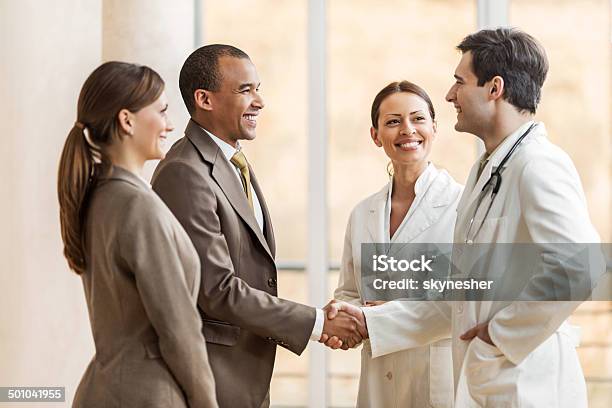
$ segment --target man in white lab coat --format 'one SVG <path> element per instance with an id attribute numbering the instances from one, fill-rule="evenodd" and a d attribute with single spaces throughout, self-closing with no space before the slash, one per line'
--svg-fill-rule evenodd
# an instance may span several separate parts
<path id="1" fill-rule="evenodd" d="M 456 80 L 445 98 L 457 109 L 456 131 L 472 133 L 483 141 L 486 150 L 472 168 L 458 207 L 454 238 L 455 244 L 502 243 L 550 244 L 599 242 L 599 237 L 590 220 L 580 179 L 569 156 L 548 140 L 544 124 L 533 120 L 549 66 L 544 49 L 534 38 L 516 29 L 500 28 L 495 30 L 482 30 L 466 37 L 458 46 L 462 56 L 454 75 Z M 457 301 L 450 304 L 454 374 L 456 386 L 455 407 L 513 407 L 530 408 L 561 407 L 574 408 L 587 406 L 586 386 L 575 348 L 579 342 L 579 330 L 565 321 L 580 302 L 499 302 Z M 429 342 L 428 332 L 427 313 L 415 313 L 396 330 L 398 340 L 384 352 L 389 353 Z M 365 319 L 385 319 L 397 301 L 370 308 Z M 461 251 L 454 251 L 452 262 L 460 267 L 473 261 L 461 257 Z M 363 313 L 351 305 L 336 303 L 334 309 Z M 483 187 L 501 165 L 502 180 L 492 180 L 484 192 Z M 497 194 L 491 200 L 491 193 L 495 183 L 499 183 Z"/>
<path id="2" fill-rule="evenodd" d="M 516 29 L 501 28 L 496 30 L 482 30 L 465 38 L 457 47 L 463 55 L 455 71 L 455 82 L 445 98 L 456 107 L 457 115 L 456 131 L 473 133 L 483 141 L 486 150 L 472 168 L 459 204 L 454 236 L 455 243 L 594 243 L 600 240 L 590 220 L 580 179 L 569 156 L 548 140 L 544 123 L 533 121 L 548 68 L 548 62 L 543 48 L 534 38 Z M 579 341 L 579 330 L 566 321 L 579 302 L 453 302 L 452 319 L 453 352 L 457 407 L 587 407 L 585 382 L 575 349 Z M 486 193 L 481 190 L 501 164 L 502 181 L 493 179 L 490 183 L 501 183 L 495 198 L 491 201 L 492 185 Z M 459 256 L 452 261 L 460 266 L 463 260 Z"/>

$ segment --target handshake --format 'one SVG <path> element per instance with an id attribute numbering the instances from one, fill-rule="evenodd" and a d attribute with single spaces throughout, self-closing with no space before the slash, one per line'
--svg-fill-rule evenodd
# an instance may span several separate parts
<path id="1" fill-rule="evenodd" d="M 319 341 L 332 349 L 342 348 L 344 350 L 355 347 L 369 337 L 365 317 L 361 307 L 345 302 L 335 300 L 331 300 L 323 309 L 325 317 L 323 333 Z M 365 306 L 373 306 L 384 302 L 368 302 Z"/>

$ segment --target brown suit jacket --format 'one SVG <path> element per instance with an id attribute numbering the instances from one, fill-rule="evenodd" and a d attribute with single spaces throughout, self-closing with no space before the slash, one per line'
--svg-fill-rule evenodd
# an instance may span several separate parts
<path id="1" fill-rule="evenodd" d="M 201 127 L 191 120 L 186 128 L 185 137 L 177 141 L 157 168 L 153 176 L 153 187 L 187 231 L 200 257 L 202 272 L 202 280 L 198 303 L 202 316 L 210 363 L 216 380 L 218 401 L 221 407 L 261 407 L 269 390 L 277 343 L 298 355 L 307 345 L 314 325 L 316 309 L 277 297 L 274 237 L 270 217 L 260 187 L 251 168 L 252 185 L 260 201 L 264 218 L 264 234 L 260 229 L 233 167 L 215 143 Z"/>
<path id="2" fill-rule="evenodd" d="M 75 396 L 73 407 L 126 407 L 192 407 L 213 408 L 218 406 L 215 397 L 215 386 L 206 351 L 206 344 L 201 332 L 201 323 L 196 305 L 200 279 L 200 264 L 190 239 L 166 206 L 146 183 L 136 175 L 119 167 L 112 167 L 112 173 L 101 178 L 92 193 L 85 226 L 87 270 L 82 276 L 96 352 L 81 381 Z"/>

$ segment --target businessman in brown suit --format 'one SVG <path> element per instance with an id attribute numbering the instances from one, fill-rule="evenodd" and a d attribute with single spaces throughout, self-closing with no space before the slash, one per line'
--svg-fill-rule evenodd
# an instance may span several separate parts
<path id="1" fill-rule="evenodd" d="M 221 407 L 269 407 L 269 389 L 277 344 L 299 355 L 310 340 L 318 341 L 324 333 L 359 342 L 364 323 L 346 314 L 340 321 L 326 319 L 322 310 L 277 298 L 277 272 L 275 264 L 275 242 L 270 216 L 259 184 L 240 147 L 239 140 L 253 140 L 256 135 L 257 117 L 264 104 L 258 88 L 260 82 L 255 67 L 246 53 L 229 45 L 208 45 L 193 52 L 186 60 L 181 70 L 179 82 L 183 99 L 191 116 L 183 137 L 171 149 L 153 174 L 153 187 L 182 224 L 195 246 L 201 261 L 202 281 L 198 300 L 210 362 L 216 381 L 217 398 Z"/>

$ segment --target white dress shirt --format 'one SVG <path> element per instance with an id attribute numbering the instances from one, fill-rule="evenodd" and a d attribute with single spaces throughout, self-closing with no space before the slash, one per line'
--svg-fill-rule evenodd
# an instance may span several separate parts
<path id="1" fill-rule="evenodd" d="M 236 148 L 224 141 L 215 136 L 210 132 L 204 129 L 206 132 L 219 147 L 225 157 L 231 165 L 234 170 L 234 172 L 239 181 L 242 187 L 242 180 L 240 172 L 236 166 L 231 163 L 231 159 L 234 155 L 236 153 L 241 150 L 241 148 L 238 142 Z M 253 208 L 254 212 L 257 223 L 261 231 L 263 231 L 264 220 L 260 202 L 254 188 L 251 187 L 252 194 Z"/>

